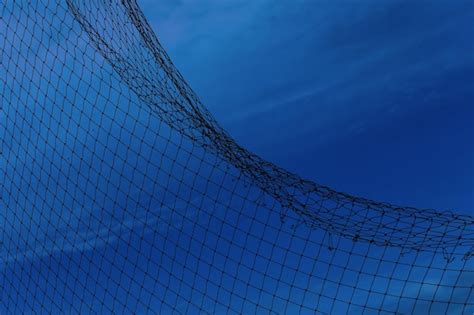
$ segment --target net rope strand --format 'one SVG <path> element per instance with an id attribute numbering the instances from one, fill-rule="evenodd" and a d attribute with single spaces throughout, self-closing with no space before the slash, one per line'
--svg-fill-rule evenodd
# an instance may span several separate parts
<path id="1" fill-rule="evenodd" d="M 0 313 L 178 313 L 240 314 L 255 313 L 284 314 L 298 313 L 321 314 L 473 313 L 474 309 L 474 217 L 453 212 L 397 206 L 350 195 L 304 179 L 262 159 L 239 145 L 220 127 L 172 63 L 135 1 L 5 1 L 1 2 L 0 39 L 2 53 L 0 57 L 1 135 L 1 166 Z"/>

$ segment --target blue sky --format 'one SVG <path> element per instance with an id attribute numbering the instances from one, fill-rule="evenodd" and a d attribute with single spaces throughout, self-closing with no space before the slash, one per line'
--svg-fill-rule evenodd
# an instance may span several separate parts
<path id="1" fill-rule="evenodd" d="M 474 36 L 474 4 L 470 1 L 419 0 L 359 1 L 240 1 L 151 1 L 141 0 L 140 4 L 157 35 L 178 68 L 220 123 L 241 143 L 262 156 L 305 177 L 347 192 L 400 204 L 439 209 L 455 209 L 468 214 L 474 206 L 474 126 L 472 122 L 474 115 L 474 42 L 468 39 Z"/>
<path id="2" fill-rule="evenodd" d="M 330 236 L 321 230 L 295 229 L 280 223 L 278 203 L 263 206 L 252 199 L 262 193 L 217 163 L 216 158 L 166 126 L 122 80 L 61 3 L 55 4 L 11 2 L 4 9 L 6 24 L 0 24 L 1 40 L 6 52 L 1 56 L 2 100 L 6 100 L 5 148 L 3 201 L 9 210 L 0 217 L 3 233 L 0 246 L 2 303 L 0 310 L 52 312 L 61 310 L 74 312 L 159 310 L 224 312 L 228 306 L 237 313 L 269 310 L 289 313 L 317 308 L 338 313 L 383 308 L 412 312 L 413 296 L 429 300 L 462 302 L 472 296 L 473 267 L 459 273 L 460 260 L 448 265 L 442 257 L 423 253 L 402 256 L 400 251 Z M 206 106 L 237 141 L 263 157 L 307 178 L 346 192 L 396 204 L 472 213 L 474 188 L 474 45 L 472 41 L 474 10 L 472 1 L 413 0 L 217 1 L 138 1 L 164 48 Z M 119 25 L 124 12 L 107 11 L 108 6 L 88 11 L 88 2 L 78 2 L 112 46 L 132 62 L 154 60 L 142 49 L 137 53 L 133 35 L 127 45 L 121 46 L 128 32 L 108 34 L 110 23 L 103 27 L 101 14 Z M 162 70 L 150 61 L 151 68 L 137 70 L 137 75 L 149 75 L 150 82 L 157 83 Z M 420 313 L 434 306 L 442 314 L 445 306 L 415 301 Z"/>

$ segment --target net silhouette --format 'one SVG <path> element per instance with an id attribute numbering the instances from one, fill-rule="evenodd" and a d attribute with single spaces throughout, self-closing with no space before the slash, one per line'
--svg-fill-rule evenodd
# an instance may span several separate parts
<path id="1" fill-rule="evenodd" d="M 135 1 L 39 1 L 7 1 L 0 4 L 0 42 L 2 48 L 0 70 L 2 118 L 1 125 L 0 298 L 0 313 L 164 313 L 261 314 L 319 313 L 323 314 L 474 313 L 474 217 L 451 212 L 403 207 L 352 196 L 304 179 L 260 158 L 239 145 L 218 125 L 174 66 Z"/>

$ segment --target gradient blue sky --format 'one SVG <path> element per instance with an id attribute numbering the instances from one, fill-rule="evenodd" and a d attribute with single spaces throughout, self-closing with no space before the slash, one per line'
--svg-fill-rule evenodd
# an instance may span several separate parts
<path id="1" fill-rule="evenodd" d="M 474 186 L 474 41 L 474 5 L 473 1 L 423 0 L 360 0 L 268 1 L 216 0 L 190 1 L 162 0 L 139 2 L 158 37 L 181 72 L 215 117 L 239 142 L 265 158 L 305 177 L 339 190 L 392 203 L 472 213 Z M 166 303 L 185 311 L 190 301 L 217 311 L 227 303 L 238 310 L 239 301 L 230 300 L 224 291 L 207 284 L 209 279 L 236 292 L 242 290 L 249 299 L 271 307 L 291 292 L 287 284 L 294 284 L 290 307 L 296 307 L 309 280 L 336 279 L 337 270 L 346 263 L 344 248 L 337 253 L 318 252 L 318 268 L 308 271 L 309 279 L 293 274 L 290 267 L 299 259 L 290 251 L 267 256 L 273 242 L 282 242 L 281 249 L 302 245 L 289 238 L 279 239 L 274 230 L 255 221 L 236 220 L 231 208 L 175 203 L 168 207 L 141 199 L 130 207 L 128 197 L 148 193 L 145 179 L 135 178 L 137 171 L 126 170 L 126 149 L 155 136 L 156 129 L 132 128 L 144 112 L 142 108 L 129 109 L 127 101 L 136 101 L 133 93 L 101 95 L 112 90 L 107 86 L 101 91 L 99 80 L 111 70 L 86 41 L 66 27 L 60 31 L 47 21 L 72 22 L 64 8 L 45 16 L 33 8 L 27 22 L 8 19 L 15 31 L 0 39 L 6 40 L 5 92 L 10 139 L 24 139 L 8 151 L 9 162 L 8 204 L 16 207 L 1 218 L 6 236 L 0 251 L 0 259 L 7 258 L 0 272 L 0 286 L 7 299 L 1 307 L 30 311 L 64 310 L 68 306 L 81 313 L 122 303 L 131 311 Z M 398 270 L 395 275 L 415 278 L 404 292 L 392 294 L 404 298 L 416 293 L 431 294 L 433 284 L 426 286 L 425 280 L 440 281 L 436 270 L 418 280 L 415 267 L 408 272 Z M 378 304 L 377 290 L 386 292 L 387 281 L 356 277 L 362 290 L 352 298 L 361 303 Z M 309 288 L 332 296 L 331 291 L 350 292 L 330 282 L 318 281 Z M 136 164 L 146 168 L 146 175 L 163 181 L 160 168 L 147 169 L 149 160 L 143 158 Z M 321 308 L 339 306 L 333 301 L 315 300 L 309 291 L 306 297 Z M 165 152 L 167 130 L 161 128 L 156 151 Z M 380 260 L 360 262 L 355 254 L 350 265 L 380 266 Z M 453 275 L 461 280 L 459 284 L 472 282 L 472 270 Z M 84 102 L 70 102 L 52 96 L 84 95 Z M 262 291 L 244 288 L 251 279 L 263 287 Z M 440 254 L 435 260 L 421 263 L 446 266 Z M 152 116 L 147 126 L 160 126 L 160 117 Z M 252 250 L 270 259 L 259 264 Z M 277 286 L 265 276 L 280 273 Z M 361 296 L 366 285 L 376 294 Z M 150 195 L 164 201 L 152 185 Z M 83 67 L 81 72 L 63 66 L 71 64 Z M 314 266 L 314 260 L 308 260 L 301 270 Z M 280 300 L 264 294 L 275 290 Z M 325 239 L 313 234 L 314 239 L 324 245 Z M 278 215 L 259 211 L 254 216 Z M 446 300 L 453 293 L 440 291 Z M 98 138 L 108 144 L 96 147 Z M 244 258 L 241 243 L 249 250 Z M 105 147 L 117 147 L 106 155 Z M 61 31 L 70 36 L 61 41 Z M 13 264 L 15 255 L 24 256 Z M 71 53 L 59 55 L 60 48 Z M 42 84 L 26 86 L 25 81 Z M 61 68 L 61 75 L 51 70 Z M 205 297 L 199 293 L 204 285 Z M 401 289 L 394 285 L 388 291 Z M 371 249 L 375 254 L 384 249 Z"/>
<path id="2" fill-rule="evenodd" d="M 305 177 L 347 192 L 404 205 L 461 211 L 469 214 L 474 207 L 474 41 L 474 5 L 473 1 L 419 0 L 378 0 L 256 1 L 233 0 L 181 1 L 170 0 L 158 1 L 140 0 L 140 4 L 162 44 L 184 76 L 216 118 L 239 142 L 265 158 Z"/>

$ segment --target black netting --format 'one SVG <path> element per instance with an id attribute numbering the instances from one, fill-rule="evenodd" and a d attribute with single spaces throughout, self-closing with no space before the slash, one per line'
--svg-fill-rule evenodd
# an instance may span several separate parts
<path id="1" fill-rule="evenodd" d="M 265 161 L 238 145 L 214 120 L 175 68 L 134 1 L 38 1 L 2 1 L 0 26 L 1 56 L 1 166 L 0 313 L 252 313 L 383 313 L 473 313 L 474 309 L 474 217 L 448 212 L 402 207 L 351 196 L 301 178 Z"/>

